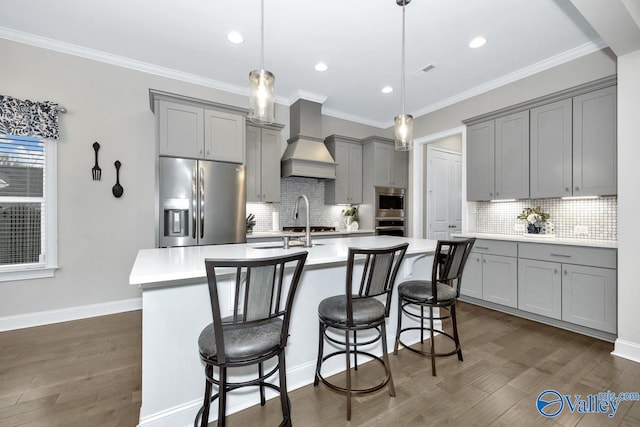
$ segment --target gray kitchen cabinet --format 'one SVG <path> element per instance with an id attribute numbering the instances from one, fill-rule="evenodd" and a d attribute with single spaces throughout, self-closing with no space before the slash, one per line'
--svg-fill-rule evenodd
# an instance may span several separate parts
<path id="1" fill-rule="evenodd" d="M 477 253 L 471 252 L 468 257 L 466 264 L 464 268 L 460 291 L 460 294 L 476 298 L 482 299 L 482 255 Z"/>
<path id="2" fill-rule="evenodd" d="M 520 199 L 529 198 L 529 111 L 523 111 L 495 119 L 495 195 L 492 199 Z"/>
<path id="3" fill-rule="evenodd" d="M 616 333 L 617 307 L 616 271 L 612 269 L 575 265 L 563 264 L 562 291 L 562 320 L 595 329 L 611 333 Z"/>
<path id="4" fill-rule="evenodd" d="M 517 243 L 489 240 L 477 240 L 465 266 L 461 287 L 461 294 L 510 307 L 517 307 Z"/>
<path id="5" fill-rule="evenodd" d="M 530 110 L 530 198 L 564 197 L 572 195 L 572 159 L 573 154 L 572 141 L 572 99 L 571 98 L 534 108 Z"/>
<path id="6" fill-rule="evenodd" d="M 617 116 L 616 111 L 617 101 L 616 97 L 617 86 L 611 86 L 596 91 L 573 97 L 573 196 L 610 195 L 617 193 Z"/>
<path id="7" fill-rule="evenodd" d="M 204 108 L 161 100 L 160 101 L 156 112 L 158 118 L 157 122 L 159 127 L 159 154 L 163 155 L 192 158 L 203 158 L 204 154 Z"/>
<path id="8" fill-rule="evenodd" d="M 363 157 L 363 152 L 361 143 L 357 140 L 351 138 L 334 135 L 330 135 L 325 141 L 326 146 L 336 163 L 336 180 L 325 181 L 325 204 L 358 204 L 362 203 L 363 183 L 362 179 Z"/>
<path id="9" fill-rule="evenodd" d="M 246 168 L 247 202 L 280 202 L 280 158 L 281 150 L 280 131 L 276 129 L 247 126 L 246 131 Z"/>
<path id="10" fill-rule="evenodd" d="M 227 112 L 205 109 L 204 112 L 204 158 L 210 160 L 214 160 L 238 163 L 245 163 L 245 117 L 241 115 Z"/>
<path id="11" fill-rule="evenodd" d="M 208 109 L 197 105 L 170 101 L 162 99 L 158 102 L 156 114 L 158 118 L 159 154 L 169 156 L 214 160 L 240 163 L 244 163 L 245 125 L 245 119 L 242 114 Z"/>
<path id="12" fill-rule="evenodd" d="M 529 198 L 529 116 L 527 110 L 470 126 L 467 131 L 468 140 L 467 149 L 467 200 L 497 200 L 502 199 Z"/>
<path id="13" fill-rule="evenodd" d="M 605 332 L 616 333 L 616 262 L 617 256 L 616 249 L 530 243 L 519 243 L 519 275 L 518 279 L 519 309 L 550 317 Z M 548 295 L 535 295 L 537 290 Z M 528 266 L 525 272 L 523 266 Z M 545 308 L 551 312 L 545 313 Z"/>
<path id="14" fill-rule="evenodd" d="M 483 299 L 492 302 L 510 307 L 517 307 L 517 259 L 513 257 L 498 256 L 490 255 L 483 255 L 482 273 L 483 285 Z"/>
<path id="15" fill-rule="evenodd" d="M 495 120 L 488 121 L 469 126 L 467 130 L 467 153 L 466 157 L 467 167 L 467 200 L 471 201 L 490 200 L 494 198 L 495 154 Z"/>
<path id="16" fill-rule="evenodd" d="M 385 142 L 375 141 L 373 145 L 373 173 L 374 186 L 406 188 L 407 184 L 408 156 L 406 151 L 396 151 L 394 144 L 390 144 Z"/>
<path id="17" fill-rule="evenodd" d="M 561 264 L 553 262 L 525 259 L 520 258 L 518 261 L 518 309 L 529 312 L 556 319 L 561 319 L 562 315 L 562 295 Z"/>

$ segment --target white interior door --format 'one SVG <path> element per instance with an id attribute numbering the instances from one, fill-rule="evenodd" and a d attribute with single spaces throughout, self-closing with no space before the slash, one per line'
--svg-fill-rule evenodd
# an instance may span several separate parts
<path id="1" fill-rule="evenodd" d="M 451 238 L 451 232 L 461 231 L 462 223 L 462 160 L 460 154 L 428 146 L 427 151 L 427 183 L 426 187 L 427 239 L 444 240 Z"/>

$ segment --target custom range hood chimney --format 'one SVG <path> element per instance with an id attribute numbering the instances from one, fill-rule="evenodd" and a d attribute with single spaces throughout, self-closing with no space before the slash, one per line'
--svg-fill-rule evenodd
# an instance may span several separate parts
<path id="1" fill-rule="evenodd" d="M 316 102 L 303 99 L 299 99 L 290 106 L 290 119 L 291 137 L 288 141 L 288 145 L 281 159 L 281 177 L 287 177 L 294 176 L 327 179 L 335 179 L 335 162 L 325 145 L 321 136 L 321 104 Z"/>

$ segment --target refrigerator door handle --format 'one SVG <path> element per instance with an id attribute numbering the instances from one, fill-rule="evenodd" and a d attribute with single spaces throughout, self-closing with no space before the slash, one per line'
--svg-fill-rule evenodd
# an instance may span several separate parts
<path id="1" fill-rule="evenodd" d="M 197 196 L 196 192 L 197 178 L 196 174 L 197 172 L 197 166 L 194 166 L 193 170 L 192 179 L 192 234 L 192 238 L 196 240 L 197 220 Z"/>
<path id="2" fill-rule="evenodd" d="M 199 175 L 200 183 L 200 238 L 203 239 L 204 237 L 204 231 L 205 199 L 204 176 L 204 168 L 200 166 L 200 177 Z"/>

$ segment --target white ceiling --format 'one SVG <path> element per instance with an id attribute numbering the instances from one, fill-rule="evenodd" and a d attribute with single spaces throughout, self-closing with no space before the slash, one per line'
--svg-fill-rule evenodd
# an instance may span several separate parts
<path id="1" fill-rule="evenodd" d="M 240 93 L 248 94 L 248 71 L 260 67 L 260 0 L 0 0 L 0 37 L 36 45 Z M 599 49 L 605 44 L 568 0 L 413 0 L 406 8 L 406 111 L 417 116 Z M 381 127 L 391 126 L 393 117 L 401 112 L 400 58 L 402 9 L 392 0 L 265 0 L 265 68 L 275 74 L 278 101 L 288 105 L 301 96 L 323 102 L 323 113 Z M 244 44 L 234 45 L 226 41 L 226 33 L 235 29 L 245 36 Z M 480 34 L 489 40 L 481 49 L 468 49 L 468 42 Z M 330 69 L 322 74 L 313 70 L 317 61 L 325 61 Z M 387 95 L 381 93 L 381 87 L 392 85 L 397 90 Z M 430 64 L 436 65 L 430 73 L 414 73 Z"/>

